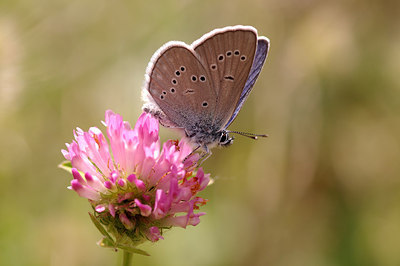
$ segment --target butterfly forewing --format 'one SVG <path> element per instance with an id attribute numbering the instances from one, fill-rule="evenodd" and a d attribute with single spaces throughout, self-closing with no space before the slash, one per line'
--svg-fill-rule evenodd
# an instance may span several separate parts
<path id="1" fill-rule="evenodd" d="M 251 27 L 240 26 L 236 27 L 227 28 L 221 31 L 214 31 L 204 36 L 193 44 L 196 53 L 211 79 L 211 84 L 217 96 L 217 102 L 215 107 L 213 124 L 218 126 L 222 129 L 227 123 L 233 114 L 239 101 L 242 91 L 248 77 L 252 65 L 257 44 L 257 33 L 255 29 Z"/>
<path id="2" fill-rule="evenodd" d="M 265 37 L 259 37 L 257 43 L 257 47 L 255 55 L 251 69 L 247 80 L 245 84 L 235 110 L 232 116 L 225 126 L 226 128 L 233 122 L 240 110 L 243 104 L 249 95 L 260 73 L 266 59 L 268 53 L 269 47 L 269 40 Z"/>
<path id="3" fill-rule="evenodd" d="M 211 86 L 208 74 L 190 46 L 179 44 L 172 42 L 160 51 L 159 55 L 155 59 L 154 65 L 150 73 L 150 78 L 148 86 L 148 91 L 156 103 L 171 122 L 177 126 L 190 130 L 199 120 L 204 120 L 208 119 L 211 121 L 217 98 L 215 93 Z"/>

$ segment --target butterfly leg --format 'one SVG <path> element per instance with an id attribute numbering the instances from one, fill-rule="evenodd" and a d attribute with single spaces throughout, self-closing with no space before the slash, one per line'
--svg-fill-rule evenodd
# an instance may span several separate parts
<path id="1" fill-rule="evenodd" d="M 184 164 L 186 160 L 193 154 L 202 146 L 200 145 L 199 145 L 188 155 L 187 155 L 183 161 Z"/>
<path id="2" fill-rule="evenodd" d="M 206 161 L 212 154 L 211 150 L 205 145 L 203 147 L 205 151 L 200 158 L 198 162 L 198 166 L 197 164 L 198 167 Z"/>
<path id="3" fill-rule="evenodd" d="M 205 145 L 202 146 L 200 143 L 188 156 L 187 155 L 183 161 L 183 163 L 187 160 L 189 156 L 190 156 L 194 153 L 199 149 L 202 147 L 203 147 L 204 151 L 199 159 L 196 164 L 197 164 L 197 168 L 198 167 L 212 155 L 212 153 L 210 149 Z"/>

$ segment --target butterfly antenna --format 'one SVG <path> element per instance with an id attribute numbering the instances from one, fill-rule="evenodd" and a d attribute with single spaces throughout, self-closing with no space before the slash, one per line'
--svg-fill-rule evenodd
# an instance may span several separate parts
<path id="1" fill-rule="evenodd" d="M 244 132 L 234 131 L 227 131 L 227 133 L 233 133 L 241 135 L 252 139 L 257 140 L 259 136 L 260 137 L 268 137 L 268 135 L 264 134 L 256 134 Z"/>

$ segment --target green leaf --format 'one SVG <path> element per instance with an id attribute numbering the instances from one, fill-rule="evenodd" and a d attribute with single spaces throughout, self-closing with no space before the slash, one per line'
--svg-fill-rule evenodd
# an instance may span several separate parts
<path id="1" fill-rule="evenodd" d="M 110 236 L 106 230 L 92 213 L 89 212 L 89 215 L 92 221 L 96 227 L 104 237 L 104 241 L 99 241 L 103 243 L 104 243 L 105 240 L 107 240 L 107 244 L 110 243 L 112 243 L 112 247 L 115 247 L 115 243 L 111 236 Z M 108 245 L 107 247 L 109 247 Z"/>
<path id="2" fill-rule="evenodd" d="M 119 245 L 117 245 L 117 248 L 119 248 L 125 251 L 132 253 L 141 254 L 141 255 L 150 256 L 150 254 L 143 250 L 136 248 L 130 247 Z"/>
<path id="3" fill-rule="evenodd" d="M 58 165 L 58 167 L 65 170 L 70 173 L 72 173 L 72 165 L 70 161 L 63 161 L 62 163 Z"/>

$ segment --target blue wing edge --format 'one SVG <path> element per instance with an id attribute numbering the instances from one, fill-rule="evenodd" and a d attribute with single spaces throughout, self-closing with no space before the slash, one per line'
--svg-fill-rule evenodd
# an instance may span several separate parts
<path id="1" fill-rule="evenodd" d="M 242 106 L 249 95 L 261 71 L 268 54 L 270 43 L 269 39 L 265 37 L 259 37 L 257 43 L 257 47 L 256 52 L 250 72 L 247 80 L 243 89 L 237 105 L 235 110 L 232 116 L 225 126 L 225 129 L 232 123 L 238 114 Z"/>

